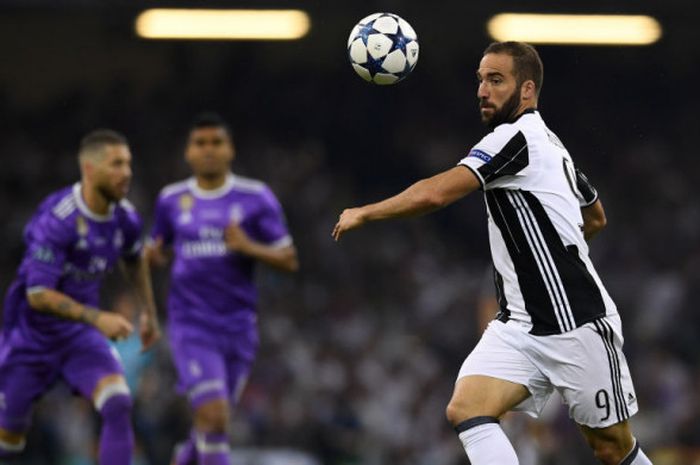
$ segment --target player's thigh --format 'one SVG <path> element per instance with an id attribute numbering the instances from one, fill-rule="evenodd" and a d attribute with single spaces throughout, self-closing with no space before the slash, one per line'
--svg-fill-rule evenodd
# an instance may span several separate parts
<path id="1" fill-rule="evenodd" d="M 227 346 L 226 360 L 227 382 L 229 389 L 231 403 L 235 406 L 238 402 L 246 386 L 259 345 L 258 331 L 254 328 L 250 328 L 225 338 L 228 342 Z"/>
<path id="2" fill-rule="evenodd" d="M 235 407 L 238 403 L 243 393 L 248 382 L 252 366 L 252 361 L 244 360 L 229 360 L 227 364 L 227 384 L 229 388 L 229 397 L 231 405 Z"/>
<path id="3" fill-rule="evenodd" d="M 117 351 L 99 334 L 90 334 L 82 336 L 72 344 L 67 353 L 61 372 L 62 376 L 69 386 L 85 398 L 91 401 L 98 411 L 109 398 L 115 395 L 130 395 L 124 376 L 123 366 Z"/>
<path id="4" fill-rule="evenodd" d="M 483 416 L 500 417 L 530 397 L 530 393 L 524 385 L 501 379 L 478 375 L 468 375 L 457 380 L 447 411 L 448 419 L 455 424 L 472 417 Z"/>
<path id="5" fill-rule="evenodd" d="M 638 408 L 635 392 L 627 362 L 622 350 L 623 341 L 620 326 L 619 318 L 605 318 L 587 324 L 571 332 L 556 336 L 547 342 L 554 342 L 543 351 L 548 361 L 542 363 L 547 365 L 546 373 L 569 406 L 569 414 L 576 423 L 597 430 L 604 429 L 623 422 L 636 413 Z"/>
<path id="6" fill-rule="evenodd" d="M 512 409 L 525 411 L 535 416 L 541 411 L 552 391 L 549 382 L 539 369 L 524 353 L 519 345 L 522 338 L 522 331 L 513 325 L 494 320 L 488 327 L 477 345 L 465 360 L 460 370 L 453 394 L 447 409 L 448 417 L 453 423 L 474 416 L 499 416 Z"/>
<path id="7" fill-rule="evenodd" d="M 216 399 L 228 399 L 230 391 L 228 379 L 225 354 L 219 349 L 214 340 L 208 344 L 202 340 L 183 337 L 171 340 L 171 349 L 173 360 L 178 376 L 178 387 L 181 392 L 187 395 L 191 405 L 195 410 L 201 405 Z"/>
<path id="8" fill-rule="evenodd" d="M 30 427 L 33 403 L 52 386 L 58 377 L 58 361 L 51 355 L 41 354 L 34 351 L 5 345 L 0 347 L 0 429 L 4 430 L 8 438 L 18 434 L 22 435 Z"/>

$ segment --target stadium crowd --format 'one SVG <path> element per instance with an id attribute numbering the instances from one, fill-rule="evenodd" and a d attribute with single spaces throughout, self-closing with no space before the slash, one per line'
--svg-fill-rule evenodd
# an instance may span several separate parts
<path id="1" fill-rule="evenodd" d="M 77 180 L 76 147 L 81 134 L 99 124 L 123 131 L 131 141 L 135 171 L 130 197 L 149 225 L 155 198 L 161 187 L 188 175 L 181 153 L 188 121 L 200 110 L 217 110 L 231 122 L 238 151 L 235 172 L 265 180 L 279 197 L 300 255 L 301 273 L 292 277 L 259 268 L 261 348 L 255 367 L 232 426 L 233 451 L 301 450 L 323 465 L 458 465 L 467 460 L 443 413 L 459 366 L 480 336 L 476 308 L 490 287 L 483 283 L 490 268 L 483 203 L 473 197 L 431 217 L 371 226 L 335 244 L 329 233 L 342 208 L 391 194 L 413 180 L 454 164 L 482 134 L 470 86 L 455 98 L 455 85 L 447 85 L 441 100 L 423 95 L 419 88 L 436 84 L 416 76 L 410 103 L 391 88 L 383 95 L 359 83 L 340 93 L 290 72 L 251 83 L 248 75 L 224 68 L 212 79 L 183 66 L 171 80 L 152 87 L 114 80 L 103 90 L 71 88 L 38 107 L 20 107 L 0 91 L 0 115 L 9 116 L 0 127 L 0 205 L 4 226 L 0 231 L 0 289 L 6 290 L 22 254 L 22 228 L 40 199 L 55 188 Z M 555 75 L 544 86 L 542 111 L 601 194 L 610 224 L 591 244 L 593 260 L 620 309 L 625 330 L 627 352 L 641 408 L 632 421 L 638 437 L 652 460 L 661 465 L 700 465 L 700 351 L 696 350 L 700 314 L 693 304 L 700 299 L 700 197 L 692 178 L 698 167 L 691 142 L 675 136 L 681 116 L 652 127 L 652 109 L 627 106 L 613 118 L 626 130 L 610 130 L 600 113 L 619 106 L 615 100 L 592 104 L 579 95 L 565 105 L 547 102 L 571 90 Z M 138 355 L 136 339 L 119 345 L 136 402 L 134 419 L 138 438 L 138 465 L 167 465 L 173 444 L 187 434 L 189 423 L 185 402 L 174 392 L 175 375 L 164 343 L 147 356 Z M 22 465 L 93 465 L 97 422 L 88 405 L 59 386 L 39 405 Z M 516 415 L 504 422 L 524 465 L 591 465 L 595 461 L 564 410 L 554 400 L 543 422 L 535 423 Z M 129 314 L 134 308 L 114 275 L 105 305 Z M 421 107 L 431 118 L 407 118 L 395 124 L 374 110 L 377 98 L 397 119 Z M 161 316 L 166 312 L 167 273 L 157 273 L 155 283 Z M 287 92 L 269 92 L 274 79 L 286 83 Z M 680 102 L 679 115 L 690 114 L 691 105 Z M 620 102 L 630 96 L 621 90 Z"/>

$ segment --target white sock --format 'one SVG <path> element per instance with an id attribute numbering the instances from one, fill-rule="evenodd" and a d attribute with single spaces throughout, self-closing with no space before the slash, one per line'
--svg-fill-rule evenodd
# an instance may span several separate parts
<path id="1" fill-rule="evenodd" d="M 519 463 L 517 456 L 510 442 L 498 423 L 486 423 L 468 429 L 460 433 L 459 437 L 462 443 L 472 465 L 518 465 Z M 635 461 L 633 465 L 637 465 Z"/>
<path id="2" fill-rule="evenodd" d="M 639 446 L 638 442 L 635 439 L 635 445 L 630 453 L 619 465 L 653 465 L 649 458 L 646 456 Z"/>

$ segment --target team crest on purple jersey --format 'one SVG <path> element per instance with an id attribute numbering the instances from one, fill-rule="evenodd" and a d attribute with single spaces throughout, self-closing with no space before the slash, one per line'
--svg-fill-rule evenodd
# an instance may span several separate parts
<path id="1" fill-rule="evenodd" d="M 192 195 L 187 193 L 181 195 L 178 200 L 178 204 L 180 212 L 180 216 L 178 218 L 178 223 L 190 223 L 192 220 L 192 214 L 191 212 L 194 206 L 194 199 Z"/>
<path id="2" fill-rule="evenodd" d="M 78 235 L 78 242 L 76 248 L 84 250 L 88 248 L 87 237 L 89 232 L 89 228 L 87 222 L 83 216 L 77 214 L 76 219 L 76 232 Z"/>

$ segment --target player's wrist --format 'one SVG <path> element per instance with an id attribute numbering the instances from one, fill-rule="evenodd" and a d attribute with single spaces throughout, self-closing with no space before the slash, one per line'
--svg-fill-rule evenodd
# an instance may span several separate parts
<path id="1" fill-rule="evenodd" d="M 96 308 L 85 305 L 83 305 L 80 310 L 79 317 L 79 321 L 93 326 L 97 326 L 98 320 L 100 319 L 102 312 Z"/>
<path id="2" fill-rule="evenodd" d="M 372 211 L 372 205 L 367 205 L 362 207 L 358 207 L 356 210 L 356 218 L 357 222 L 362 225 L 379 217 Z"/>

